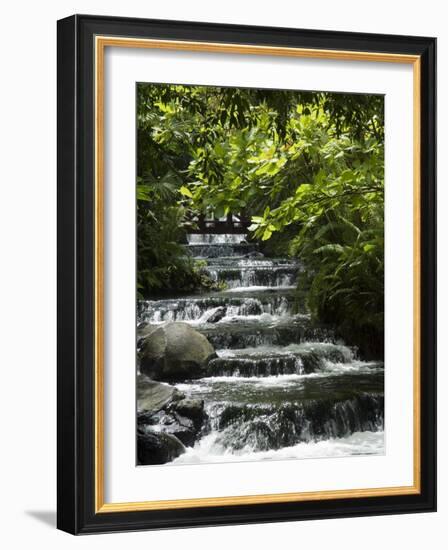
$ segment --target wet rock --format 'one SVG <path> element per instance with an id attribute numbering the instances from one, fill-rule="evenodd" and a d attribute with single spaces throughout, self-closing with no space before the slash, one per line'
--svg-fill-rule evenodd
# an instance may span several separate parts
<path id="1" fill-rule="evenodd" d="M 342 346 L 322 346 L 315 349 L 304 350 L 301 355 L 304 373 L 308 374 L 316 372 L 325 368 L 327 360 L 333 363 L 347 363 L 351 362 L 353 358 L 351 350 L 349 348 Z"/>
<path id="2" fill-rule="evenodd" d="M 158 418 L 159 414 L 151 411 L 137 411 L 137 423 L 138 427 L 147 428 L 145 427 L 156 425 L 159 423 Z"/>
<path id="3" fill-rule="evenodd" d="M 264 254 L 258 251 L 253 251 L 244 255 L 244 258 L 263 258 L 265 257 Z"/>
<path id="4" fill-rule="evenodd" d="M 168 433 L 146 430 L 139 428 L 137 432 L 137 456 L 138 464 L 143 465 L 150 465 L 163 464 L 173 460 L 185 452 L 185 447 L 181 441 L 174 435 Z"/>
<path id="5" fill-rule="evenodd" d="M 163 410 L 156 413 L 140 413 L 137 418 L 138 426 L 141 431 L 151 433 L 154 431 L 158 433 L 164 433 L 176 436 L 185 446 L 193 446 L 198 436 L 199 430 L 192 419 L 183 416 L 172 411 L 168 412 Z"/>
<path id="6" fill-rule="evenodd" d="M 163 432 L 169 434 L 176 436 L 185 446 L 193 446 L 197 438 L 197 431 L 193 422 L 191 419 L 175 414 L 173 416 L 167 415 L 167 423 L 162 426 Z"/>
<path id="7" fill-rule="evenodd" d="M 159 328 L 159 325 L 152 324 L 145 322 L 138 324 L 137 331 L 137 348 L 140 349 L 142 343 L 147 336 L 148 336 L 158 328 Z"/>
<path id="8" fill-rule="evenodd" d="M 142 372 L 154 380 L 160 380 L 171 381 L 200 378 L 205 371 L 208 361 L 216 356 L 214 349 L 205 336 L 201 334 L 186 323 L 178 322 L 171 322 L 158 327 L 152 331 L 142 340 L 140 350 L 140 367 Z"/>
<path id="9" fill-rule="evenodd" d="M 191 420 L 193 423 L 197 431 L 201 430 L 205 420 L 206 416 L 204 409 L 204 401 L 200 399 L 185 398 L 176 402 L 172 405 L 171 410 L 173 410 L 178 414 Z"/>
<path id="10" fill-rule="evenodd" d="M 138 429 L 143 433 L 149 433 L 156 432 L 176 436 L 185 446 L 193 446 L 202 432 L 207 415 L 204 410 L 204 402 L 200 399 L 185 399 L 172 400 L 162 409 L 157 411 L 145 410 L 139 410 L 137 414 L 137 421 Z"/>
<path id="11" fill-rule="evenodd" d="M 223 431 L 218 438 L 219 444 L 236 450 L 240 450 L 249 447 L 261 451 L 278 448 L 276 433 L 266 422 L 261 419 L 255 419 L 249 423 L 239 426 L 239 430 L 228 429 Z"/>
<path id="12" fill-rule="evenodd" d="M 137 379 L 137 409 L 140 411 L 149 411 L 153 413 L 160 410 L 172 402 L 183 398 L 184 394 L 175 388 L 167 384 L 163 384 L 149 379 L 141 375 Z"/>
<path id="13" fill-rule="evenodd" d="M 218 307 L 212 309 L 208 311 L 202 316 L 201 321 L 205 323 L 216 323 L 222 319 L 226 314 L 226 308 L 222 306 L 218 306 Z"/>

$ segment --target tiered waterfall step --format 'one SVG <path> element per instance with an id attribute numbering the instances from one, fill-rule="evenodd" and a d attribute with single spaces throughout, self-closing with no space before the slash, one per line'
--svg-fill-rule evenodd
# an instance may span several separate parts
<path id="1" fill-rule="evenodd" d="M 229 321 L 223 320 L 215 324 L 197 325 L 197 330 L 206 336 L 215 349 L 233 349 L 250 348 L 262 346 L 284 346 L 301 343 L 306 341 L 319 342 L 335 342 L 334 331 L 330 328 L 315 326 L 310 320 L 308 315 L 287 316 L 275 318 L 266 314 L 253 317 L 237 317 Z"/>
<path id="2" fill-rule="evenodd" d="M 282 376 L 277 378 L 241 379 L 236 378 L 223 380 L 219 378 L 203 379 L 190 384 L 183 384 L 179 387 L 191 395 L 205 400 L 210 423 L 209 432 L 214 432 L 215 446 L 234 451 L 256 451 L 274 449 L 291 446 L 301 442 L 317 441 L 337 437 L 347 436 L 355 432 L 383 430 L 384 412 L 383 382 L 384 378 L 382 369 L 377 369 L 368 374 L 361 372 L 324 377 L 302 377 L 299 382 L 293 377 Z"/>
<path id="3" fill-rule="evenodd" d="M 198 321 L 212 310 L 216 308 L 224 308 L 223 317 L 262 315 L 264 313 L 277 316 L 290 315 L 295 311 L 304 311 L 304 296 L 299 294 L 292 288 L 265 288 L 252 290 L 231 290 L 224 292 L 216 292 L 203 295 L 165 299 L 140 301 L 138 314 L 140 321 L 155 323 L 167 321 Z"/>
<path id="4" fill-rule="evenodd" d="M 266 258 L 259 252 L 256 244 L 247 242 L 246 235 L 240 234 L 223 235 L 203 234 L 188 235 L 188 243 L 185 247 L 191 256 L 205 260 L 207 264 L 205 270 L 211 279 L 218 283 L 224 283 L 229 288 L 262 286 L 273 287 L 287 287 L 293 285 L 302 266 L 299 262 L 285 258 Z"/>
<path id="5" fill-rule="evenodd" d="M 346 370 L 351 371 L 354 358 L 353 351 L 345 345 L 319 342 L 307 342 L 300 344 L 293 344 L 285 347 L 275 346 L 262 346 L 254 348 L 249 348 L 230 350 L 218 350 L 218 357 L 209 362 L 208 376 L 230 376 L 251 377 L 274 376 L 289 374 L 300 374 L 340 372 L 342 365 Z M 368 368 L 375 368 L 377 364 L 373 363 Z"/>
<path id="6" fill-rule="evenodd" d="M 293 285 L 300 270 L 300 263 L 285 259 L 239 259 L 232 262 L 227 259 L 220 259 L 209 260 L 206 271 L 210 278 L 216 282 L 224 283 L 230 288 L 262 286 L 271 287 L 288 287 Z"/>

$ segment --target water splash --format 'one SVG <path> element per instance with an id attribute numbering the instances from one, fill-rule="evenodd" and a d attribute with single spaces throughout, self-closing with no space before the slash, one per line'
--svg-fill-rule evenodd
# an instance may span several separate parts
<path id="1" fill-rule="evenodd" d="M 172 463 L 174 465 L 208 463 L 241 462 L 267 460 L 332 458 L 338 457 L 380 455 L 384 454 L 384 431 L 366 432 L 357 432 L 342 438 L 331 438 L 326 440 L 301 443 L 292 446 L 279 449 L 258 452 L 247 449 L 243 449 L 238 452 L 231 452 L 217 442 L 218 433 L 212 433 L 204 437 L 193 447 L 187 449 L 186 453 L 175 459 Z"/>

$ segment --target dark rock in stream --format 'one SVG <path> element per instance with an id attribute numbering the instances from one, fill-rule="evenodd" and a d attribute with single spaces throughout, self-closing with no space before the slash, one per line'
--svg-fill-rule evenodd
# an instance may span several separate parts
<path id="1" fill-rule="evenodd" d="M 192 421 L 197 431 L 201 429 L 206 419 L 206 414 L 204 408 L 204 401 L 200 399 L 193 399 L 187 398 L 179 401 L 175 403 L 170 408 L 180 415 L 186 417 Z"/>
<path id="2" fill-rule="evenodd" d="M 185 446 L 192 446 L 197 438 L 198 432 L 193 421 L 188 418 L 172 412 L 160 411 L 154 414 L 147 413 L 139 414 L 137 420 L 139 429 L 144 433 L 153 433 L 151 432 L 163 433 L 176 436 Z"/>
<path id="3" fill-rule="evenodd" d="M 178 322 L 171 322 L 160 326 L 151 332 L 141 341 L 140 356 L 140 367 L 142 372 L 154 380 L 173 381 L 200 378 L 205 371 L 209 360 L 216 357 L 214 349 L 205 336 L 201 334 L 186 323 Z"/>
<path id="4" fill-rule="evenodd" d="M 246 258 L 253 258 L 251 259 L 258 258 L 263 258 L 265 257 L 264 254 L 258 251 L 255 251 L 247 253 L 242 257 Z"/>
<path id="5" fill-rule="evenodd" d="M 226 308 L 222 306 L 219 306 L 209 311 L 205 314 L 204 315 L 201 320 L 205 323 L 216 323 L 222 319 L 226 314 Z"/>
<path id="6" fill-rule="evenodd" d="M 168 433 L 145 430 L 139 427 L 137 431 L 137 456 L 138 464 L 143 465 L 150 465 L 163 464 L 173 460 L 185 452 L 185 447 L 181 441 L 174 435 Z"/>
<path id="7" fill-rule="evenodd" d="M 173 387 L 168 385 L 155 382 L 140 376 L 138 380 L 137 399 L 138 408 L 137 419 L 138 429 L 141 434 L 163 433 L 174 436 L 186 446 L 193 446 L 202 430 L 206 417 L 204 410 L 204 402 L 199 399 L 185 399 L 183 394 Z"/>

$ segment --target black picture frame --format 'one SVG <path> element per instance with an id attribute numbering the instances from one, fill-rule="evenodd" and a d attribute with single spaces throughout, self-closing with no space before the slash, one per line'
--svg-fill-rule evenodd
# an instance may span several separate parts
<path id="1" fill-rule="evenodd" d="M 436 42 L 435 38 L 262 27 L 77 15 L 58 21 L 58 170 L 58 385 L 57 416 L 58 420 L 57 527 L 72 534 L 252 523 L 424 512 L 436 511 L 436 154 Z M 420 180 L 421 253 L 420 372 L 421 479 L 419 494 L 375 496 L 320 500 L 152 510 L 117 511 L 97 513 L 95 509 L 95 294 L 95 147 L 94 40 L 97 35 L 170 40 L 360 52 L 384 53 L 419 56 L 421 69 Z"/>

